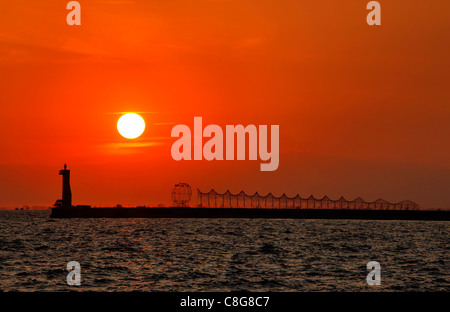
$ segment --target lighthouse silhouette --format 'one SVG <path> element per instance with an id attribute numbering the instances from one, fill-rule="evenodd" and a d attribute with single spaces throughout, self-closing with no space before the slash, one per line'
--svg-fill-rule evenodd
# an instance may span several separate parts
<path id="1" fill-rule="evenodd" d="M 64 208 L 71 208 L 72 206 L 72 195 L 70 185 L 70 170 L 67 170 L 67 166 L 68 165 L 64 164 L 64 169 L 59 171 L 59 175 L 63 175 L 63 183 L 62 194 L 61 207 Z"/>

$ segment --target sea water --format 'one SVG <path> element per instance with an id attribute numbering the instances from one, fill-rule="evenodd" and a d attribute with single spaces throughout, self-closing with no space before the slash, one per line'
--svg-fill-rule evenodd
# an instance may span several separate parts
<path id="1" fill-rule="evenodd" d="M 49 211 L 0 211 L 0 291 L 11 291 L 215 291 L 285 292 L 306 291 L 450 291 L 450 240 L 448 235 L 450 222 L 420 221 L 317 220 L 271 219 L 49 219 Z M 68 286 L 67 279 L 66 264 L 76 260 L 81 266 L 81 286 Z M 381 286 L 369 286 L 367 280 L 369 261 L 377 261 L 380 265 Z"/>

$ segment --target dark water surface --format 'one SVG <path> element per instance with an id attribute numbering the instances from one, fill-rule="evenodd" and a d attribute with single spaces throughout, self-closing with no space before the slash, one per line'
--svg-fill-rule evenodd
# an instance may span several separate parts
<path id="1" fill-rule="evenodd" d="M 419 221 L 302 220 L 228 219 L 48 219 L 49 211 L 0 211 L 0 291 L 67 291 L 75 288 L 66 284 L 66 263 L 77 260 L 81 265 L 81 285 L 76 290 L 105 291 L 350 291 L 450 291 L 450 255 L 449 222 Z M 381 286 L 368 286 L 366 280 L 368 272 L 366 266 L 369 261 L 378 261 L 381 265 Z"/>

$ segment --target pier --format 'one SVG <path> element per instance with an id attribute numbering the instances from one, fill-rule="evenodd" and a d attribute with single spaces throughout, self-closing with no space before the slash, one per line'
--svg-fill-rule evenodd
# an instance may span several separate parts
<path id="1" fill-rule="evenodd" d="M 284 194 L 277 198 L 270 193 L 264 196 L 258 194 L 248 195 L 243 191 L 237 194 L 233 194 L 228 191 L 221 195 L 213 190 L 204 194 L 198 190 L 198 196 L 199 204 L 195 207 L 189 207 L 183 204 L 176 207 L 123 207 L 119 205 L 115 207 L 93 208 L 88 205 L 72 205 L 72 195 L 70 185 L 70 172 L 65 165 L 59 174 L 63 176 L 63 187 L 62 198 L 56 201 L 51 211 L 51 218 L 245 218 L 288 219 L 347 219 L 370 220 L 419 220 L 450 221 L 450 210 L 422 210 L 419 205 L 411 201 L 403 201 L 399 203 L 391 203 L 381 199 L 373 202 L 366 202 L 360 198 L 350 201 L 346 200 L 342 197 L 337 200 L 332 200 L 325 196 L 319 200 L 311 196 L 307 198 L 303 198 L 298 195 L 294 197 L 289 197 Z M 187 186 L 183 184 L 177 184 L 176 187 Z"/>

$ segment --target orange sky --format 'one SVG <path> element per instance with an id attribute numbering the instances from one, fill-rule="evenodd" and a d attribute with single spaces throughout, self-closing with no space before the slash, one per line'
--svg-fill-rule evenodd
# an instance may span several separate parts
<path id="1" fill-rule="evenodd" d="M 0 2 L 0 206 L 31 204 L 52 205 L 61 195 L 61 178 L 57 172 L 67 162 L 71 171 L 74 204 L 106 205 L 111 204 L 135 205 L 170 202 L 171 186 L 181 181 L 190 183 L 194 188 L 253 192 L 309 196 L 338 198 L 342 195 L 348 199 L 360 196 L 367 200 L 382 198 L 394 202 L 408 198 L 424 206 L 450 207 L 450 80 L 449 1 L 382 1 L 382 26 L 372 28 L 366 24 L 366 1 L 206 0 L 174 1 L 132 0 L 80 1 L 82 9 L 82 26 L 66 25 L 66 0 L 16 0 Z M 259 161 L 173 161 L 170 152 L 170 130 L 176 124 L 193 125 L 193 116 L 203 116 L 203 124 L 280 124 L 280 166 L 276 172 L 259 172 Z M 146 132 L 134 144 L 118 135 L 116 124 L 121 112 L 140 112 L 147 124 Z"/>

